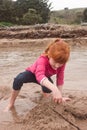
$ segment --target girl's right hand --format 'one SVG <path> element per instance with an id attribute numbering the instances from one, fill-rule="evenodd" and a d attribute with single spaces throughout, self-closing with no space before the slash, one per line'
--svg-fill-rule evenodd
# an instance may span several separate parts
<path id="1" fill-rule="evenodd" d="M 57 88 L 53 90 L 53 99 L 55 103 L 62 103 L 63 101 L 62 95 L 60 91 L 59 92 L 58 88 Z"/>

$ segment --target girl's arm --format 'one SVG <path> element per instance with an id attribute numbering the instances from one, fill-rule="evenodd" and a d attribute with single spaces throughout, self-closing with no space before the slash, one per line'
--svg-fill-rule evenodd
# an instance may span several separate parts
<path id="1" fill-rule="evenodd" d="M 60 91 L 57 86 L 56 86 L 52 83 L 46 78 L 42 81 L 41 85 L 45 86 L 52 91 L 54 103 L 55 102 L 61 103 L 63 99 L 62 100 L 62 95 Z"/>
<path id="2" fill-rule="evenodd" d="M 58 88 L 62 95 L 63 85 L 58 85 Z"/>

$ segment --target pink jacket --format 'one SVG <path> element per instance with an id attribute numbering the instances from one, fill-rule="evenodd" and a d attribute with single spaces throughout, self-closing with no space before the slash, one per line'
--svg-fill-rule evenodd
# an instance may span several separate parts
<path id="1" fill-rule="evenodd" d="M 55 74 L 57 75 L 56 81 L 57 85 L 63 85 L 64 81 L 64 73 L 65 65 L 64 65 L 60 67 L 56 70 L 53 69 L 49 63 L 49 58 L 46 56 L 41 55 L 36 61 L 34 64 L 27 68 L 25 69 L 29 71 L 30 71 L 35 74 L 36 78 L 39 83 L 41 83 L 41 81 L 45 78 L 49 77 Z"/>

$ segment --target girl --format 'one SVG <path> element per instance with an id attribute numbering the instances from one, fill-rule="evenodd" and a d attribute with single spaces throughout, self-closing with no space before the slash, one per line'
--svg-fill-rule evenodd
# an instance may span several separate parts
<path id="1" fill-rule="evenodd" d="M 23 85 L 23 83 L 28 83 L 33 82 L 38 84 L 41 85 L 43 93 L 46 97 L 49 93 L 52 93 L 53 98 L 54 102 L 59 103 L 61 103 L 65 101 L 69 100 L 69 98 L 63 98 L 62 95 L 62 86 L 64 83 L 64 71 L 67 60 L 68 61 L 70 53 L 70 49 L 68 44 L 61 39 L 56 39 L 55 41 L 50 44 L 49 45 L 46 49 L 44 53 L 36 60 L 34 64 L 27 68 L 26 69 L 26 70 L 18 75 L 14 80 L 13 85 L 13 89 L 10 101 L 6 109 L 9 110 L 13 107 L 17 96 L 18 96 L 20 90 Z M 54 85 L 52 79 L 50 77 L 55 74 L 56 74 L 56 85 Z"/>

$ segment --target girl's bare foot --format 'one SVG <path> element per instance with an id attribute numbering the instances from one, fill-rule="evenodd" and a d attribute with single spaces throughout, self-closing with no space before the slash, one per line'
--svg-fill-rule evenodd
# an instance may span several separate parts
<path id="1" fill-rule="evenodd" d="M 14 108 L 14 105 L 8 105 L 4 110 L 4 112 L 7 112 L 13 108 Z"/>

